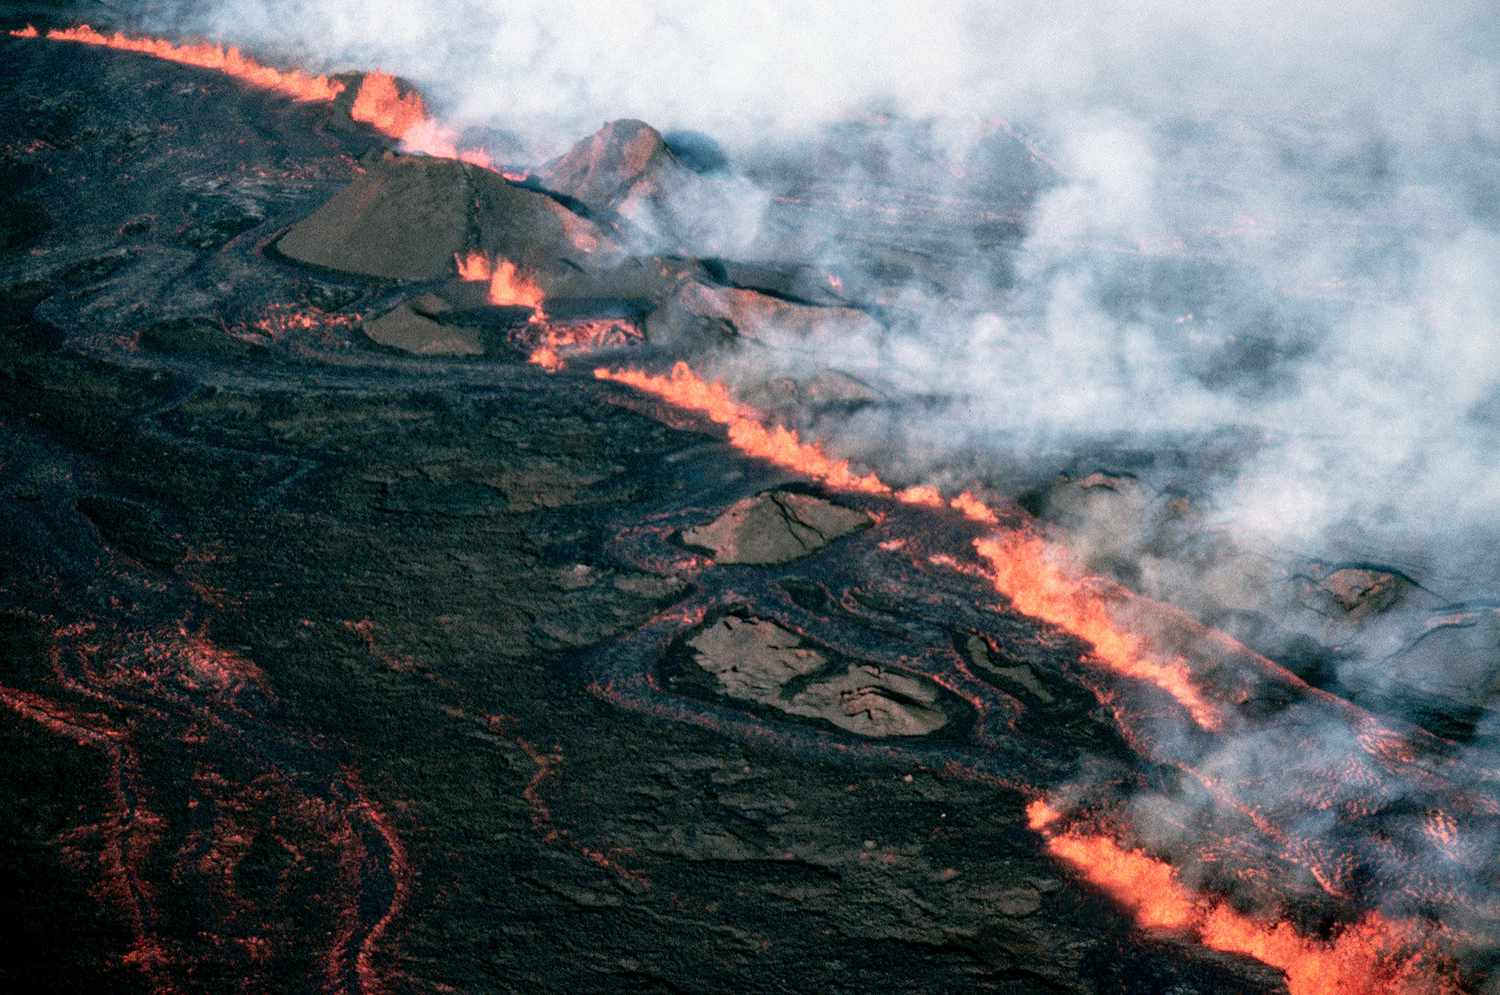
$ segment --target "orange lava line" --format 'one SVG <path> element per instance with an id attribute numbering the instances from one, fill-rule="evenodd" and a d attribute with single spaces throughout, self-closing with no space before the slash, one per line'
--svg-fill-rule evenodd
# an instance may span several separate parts
<path id="1" fill-rule="evenodd" d="M 50 40 L 71 42 L 144 54 L 176 63 L 219 71 L 258 88 L 274 91 L 301 101 L 331 102 L 345 89 L 342 83 L 300 70 L 280 70 L 264 65 L 245 55 L 237 48 L 205 43 L 179 45 L 160 38 L 130 37 L 118 32 L 107 36 L 85 24 L 74 28 L 48 30 L 44 36 Z M 14 38 L 33 38 L 41 35 L 30 25 L 25 30 L 9 32 Z"/>
<path id="2" fill-rule="evenodd" d="M 490 155 L 482 149 L 459 149 L 457 130 L 431 117 L 421 96 L 415 89 L 402 94 L 393 75 L 379 71 L 371 71 L 364 76 L 351 109 L 352 120 L 369 124 L 383 134 L 401 141 L 408 151 L 444 158 L 453 158 L 487 169 L 494 169 Z"/>
<path id="3" fill-rule="evenodd" d="M 389 905 L 364 939 L 355 958 L 356 971 L 362 992 L 378 992 L 384 990 L 374 966 L 374 957 L 380 942 L 409 900 L 411 871 L 405 850 L 388 817 L 367 795 L 357 777 L 350 773 L 349 783 L 356 796 L 355 809 L 365 816 L 381 837 L 389 852 L 388 869 L 393 881 L 393 893 Z"/>
<path id="4" fill-rule="evenodd" d="M 1097 660 L 1123 675 L 1150 683 L 1167 692 L 1186 709 L 1196 724 L 1206 729 L 1216 729 L 1223 723 L 1218 710 L 1205 699 L 1194 684 L 1186 661 L 1179 658 L 1158 659 L 1147 651 L 1139 638 L 1119 628 L 1102 596 L 1092 588 L 1083 574 L 1064 560 L 1061 552 L 1037 536 L 1011 531 L 975 540 L 977 554 L 990 564 L 992 582 L 1022 613 L 1050 622 L 1092 643 Z"/>
<path id="5" fill-rule="evenodd" d="M 243 54 L 237 47 L 206 43 L 178 44 L 161 38 L 131 37 L 119 32 L 107 35 L 85 24 L 74 28 L 49 30 L 44 35 L 33 26 L 8 32 L 11 37 L 28 39 L 39 37 L 144 54 L 171 62 L 219 71 L 256 87 L 281 93 L 300 101 L 331 102 L 345 90 L 344 83 L 300 70 L 277 70 Z M 399 140 L 407 151 L 443 158 L 452 158 L 493 171 L 496 167 L 489 153 L 480 148 L 459 148 L 457 130 L 431 116 L 420 94 L 414 91 L 402 94 L 393 75 L 374 70 L 364 76 L 349 115 L 356 121 L 369 124 L 386 136 Z M 501 171 L 507 179 L 517 182 L 528 178 L 525 172 Z"/>
<path id="6" fill-rule="evenodd" d="M 745 453 L 824 482 L 835 488 L 880 495 L 892 495 L 892 489 L 872 473 L 861 474 L 853 470 L 848 460 L 829 456 L 817 442 L 803 442 L 796 431 L 779 425 L 766 428 L 754 409 L 735 402 L 722 384 L 703 380 L 680 360 L 666 377 L 629 369 L 595 369 L 595 378 L 620 382 L 663 399 L 677 406 L 698 412 L 727 427 L 731 444 Z"/>
<path id="7" fill-rule="evenodd" d="M 1457 995 L 1460 989 L 1432 936 L 1419 925 L 1372 913 L 1327 941 L 1304 937 L 1288 922 L 1264 923 L 1183 885 L 1172 866 L 1137 850 L 1126 849 L 1106 835 L 1053 830 L 1061 815 L 1044 801 L 1036 800 L 1027 809 L 1028 826 L 1044 835 L 1047 851 L 1079 871 L 1090 882 L 1130 910 L 1141 927 L 1185 931 L 1212 949 L 1251 957 L 1284 972 L 1291 995 Z"/>
<path id="8" fill-rule="evenodd" d="M 1063 567 L 1060 554 L 1038 537 L 1018 532 L 1003 532 L 975 541 L 976 551 L 991 565 L 990 580 L 1021 612 L 1054 624 L 1093 644 L 1095 659 L 1120 675 L 1154 684 L 1169 694 L 1185 708 L 1195 723 L 1206 729 L 1218 729 L 1222 717 L 1193 684 L 1187 662 L 1177 658 L 1159 659 L 1147 652 L 1140 639 L 1119 628 L 1102 596 L 1094 590 L 1081 572 Z M 893 497 L 911 504 L 942 507 L 942 498 L 936 487 L 921 485 L 896 492 L 873 473 L 861 474 L 853 471 L 848 461 L 830 456 L 818 443 L 802 441 L 795 431 L 779 425 L 766 427 L 755 410 L 734 401 L 724 384 L 703 379 L 680 360 L 666 377 L 632 369 L 595 369 L 596 378 L 623 383 L 728 426 L 730 444 L 746 453 L 842 489 Z M 999 521 L 994 511 L 966 491 L 950 503 L 971 520 L 987 523 Z"/>

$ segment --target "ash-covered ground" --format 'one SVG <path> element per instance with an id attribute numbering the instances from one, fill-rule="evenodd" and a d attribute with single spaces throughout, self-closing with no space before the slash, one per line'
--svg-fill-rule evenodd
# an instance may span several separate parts
<path id="1" fill-rule="evenodd" d="M 1207 910 L 1281 924 L 1316 954 L 1379 913 L 1433 930 L 1435 974 L 1409 964 L 1426 940 L 1372 954 L 1384 991 L 1488 991 L 1496 933 L 1495 796 L 1487 711 L 1497 669 L 1494 608 L 1380 562 L 1237 547 L 1202 524 L 1186 495 L 1152 489 L 1151 467 L 1188 465 L 1203 480 L 1245 440 L 1219 436 L 1184 453 L 1099 449 L 966 464 L 1008 527 L 1087 537 L 1094 566 L 1234 633 L 1247 647 L 1152 602 L 1124 612 L 1185 656 L 1209 652 L 1203 719 L 1156 683 L 1101 671 L 1098 645 L 997 587 L 970 551 L 986 529 L 948 508 L 853 489 L 749 456 L 713 421 L 594 373 L 595 367 L 665 370 L 678 358 L 731 372 L 746 404 L 806 431 L 911 405 L 893 386 L 797 357 L 879 337 L 909 320 L 910 290 L 1007 289 L 1045 167 L 1015 135 L 988 150 L 1012 181 L 958 198 L 851 176 L 804 148 L 746 166 L 770 202 L 763 243 L 721 255 L 722 162 L 712 142 L 619 121 L 526 176 L 396 151 L 389 136 L 351 118 L 358 74 L 333 101 L 299 103 L 212 71 L 85 45 L 3 37 L 0 154 L 0 737 L 0 870 L 14 937 L 0 980 L 19 990 L 1211 992 L 1285 990 L 1298 969 L 1210 936 L 1205 912 L 1152 920 L 1077 856 L 1096 831 L 1170 861 Z M 1140 577 L 1145 554 L 1187 576 L 1252 575 L 1254 604 Z M 1393 679 L 1351 685 L 1338 661 L 1377 646 Z M 1069 810 L 1066 833 L 1035 813 L 1041 797 Z"/>

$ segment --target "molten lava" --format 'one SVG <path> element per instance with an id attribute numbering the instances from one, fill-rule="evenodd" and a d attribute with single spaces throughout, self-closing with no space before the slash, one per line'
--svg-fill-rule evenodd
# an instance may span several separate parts
<path id="1" fill-rule="evenodd" d="M 1119 627 L 1100 591 L 1055 547 L 1044 542 L 1040 537 L 1020 532 L 1007 532 L 976 540 L 974 549 L 991 565 L 991 579 L 997 589 L 1008 596 L 1019 611 L 1058 626 L 1093 644 L 1096 659 L 1118 673 L 1156 685 L 1177 700 L 1201 728 L 1216 729 L 1223 723 L 1218 710 L 1205 699 L 1195 685 L 1186 662 L 1178 658 L 1160 659 L 1148 652 L 1140 639 Z"/>
<path id="2" fill-rule="evenodd" d="M 1222 718 L 1193 684 L 1187 663 L 1179 659 L 1158 659 L 1147 652 L 1139 639 L 1126 632 L 1114 620 L 1105 601 L 1088 578 L 1065 564 L 1061 555 L 1037 536 L 1016 532 L 1004 532 L 976 541 L 977 552 L 991 564 L 991 581 L 1022 612 L 1058 626 L 1093 644 L 1097 661 L 1124 676 L 1156 685 L 1177 700 L 1201 728 L 1218 729 Z M 837 488 L 893 497 L 906 503 L 934 507 L 944 505 L 939 490 L 926 484 L 895 492 L 875 474 L 853 472 L 848 461 L 831 457 L 815 442 L 803 442 L 795 431 L 781 426 L 765 427 L 756 411 L 733 401 L 724 385 L 705 381 L 680 361 L 666 377 L 635 370 L 595 370 L 596 377 L 625 383 L 683 408 L 697 411 L 728 427 L 730 444 L 749 454 L 817 479 Z M 997 522 L 996 513 L 966 491 L 950 503 L 969 519 L 985 523 Z"/>
<path id="3" fill-rule="evenodd" d="M 238 48 L 205 43 L 180 45 L 161 38 L 130 37 L 118 32 L 108 36 L 86 25 L 65 29 L 51 29 L 43 35 L 33 26 L 8 32 L 12 37 L 26 39 L 39 37 L 145 54 L 172 62 L 218 71 L 258 88 L 274 91 L 300 101 L 331 102 L 346 89 L 343 83 L 299 70 L 279 70 L 262 64 L 243 54 Z M 492 158 L 483 148 L 459 149 L 457 130 L 431 117 L 419 93 L 412 91 L 402 94 L 393 75 L 376 70 L 365 75 L 350 112 L 353 120 L 369 124 L 382 133 L 401 142 L 406 150 L 435 157 L 452 158 L 490 170 L 495 168 Z M 513 181 L 525 180 L 527 173 L 506 171 L 501 174 Z"/>
<path id="4" fill-rule="evenodd" d="M 493 169 L 492 157 L 482 149 L 458 149 L 458 132 L 430 116 L 421 95 L 414 90 L 402 94 L 395 78 L 388 73 L 373 71 L 365 75 L 351 110 L 351 117 L 356 121 L 369 124 L 381 133 L 400 141 L 408 151 L 443 158 L 454 158 L 487 169 Z"/>
<path id="5" fill-rule="evenodd" d="M 911 486 L 895 493 L 895 497 L 904 503 L 937 508 L 941 508 L 945 503 L 938 489 L 931 485 L 924 485 Z"/>
<path id="6" fill-rule="evenodd" d="M 748 454 L 802 473 L 836 488 L 881 495 L 892 495 L 892 489 L 873 474 L 855 472 L 847 460 L 829 456 L 818 443 L 802 442 L 796 431 L 781 426 L 765 427 L 755 410 L 735 402 L 722 384 L 704 381 L 683 362 L 677 362 L 668 376 L 660 376 L 629 369 L 595 369 L 595 376 L 600 379 L 617 381 L 662 398 L 672 404 L 698 412 L 727 427 L 731 444 Z"/>
<path id="7" fill-rule="evenodd" d="M 563 354 L 584 353 L 600 349 L 622 347 L 639 341 L 644 337 L 641 329 L 632 322 L 610 318 L 551 319 L 544 316 L 542 320 L 529 321 L 524 327 L 510 332 L 509 339 L 512 344 L 529 351 L 528 361 L 550 372 L 556 372 L 565 366 Z"/>
<path id="8" fill-rule="evenodd" d="M 539 284 L 525 274 L 512 262 L 503 258 L 495 262 L 482 252 L 472 251 L 462 257 L 454 257 L 459 277 L 463 281 L 489 283 L 487 298 L 490 304 L 498 306 L 522 306 L 534 310 L 533 321 L 542 321 L 547 318 L 543 309 L 545 295 Z"/>
<path id="9" fill-rule="evenodd" d="M 1182 883 L 1170 865 L 1138 850 L 1125 849 L 1107 835 L 1054 829 L 1062 816 L 1043 800 L 1036 800 L 1027 807 L 1028 826 L 1045 836 L 1047 850 L 1130 910 L 1142 928 L 1186 931 L 1211 949 L 1249 956 L 1285 972 L 1290 995 L 1416 995 L 1420 993 L 1456 994 L 1460 989 L 1443 959 L 1432 931 L 1415 923 L 1393 920 L 1375 913 L 1343 929 L 1330 942 L 1304 937 L 1289 922 L 1263 923 L 1210 896 L 1199 894 Z"/>
<path id="10" fill-rule="evenodd" d="M 106 36 L 85 24 L 75 28 L 48 30 L 45 37 L 50 40 L 72 42 L 145 54 L 171 62 L 219 71 L 256 87 L 277 92 L 301 101 L 332 101 L 344 90 L 343 84 L 321 75 L 313 75 L 300 70 L 279 70 L 264 65 L 245 55 L 236 47 L 225 48 L 216 44 L 194 44 L 180 45 L 161 39 L 140 37 L 132 38 L 118 32 Z M 29 25 L 25 30 L 10 32 L 14 38 L 35 38 L 41 34 Z"/>
<path id="11" fill-rule="evenodd" d="M 401 95 L 394 77 L 384 72 L 374 71 L 365 75 L 351 109 L 351 117 L 356 121 L 370 124 L 381 133 L 398 139 L 429 117 L 422 96 L 414 90 Z"/>

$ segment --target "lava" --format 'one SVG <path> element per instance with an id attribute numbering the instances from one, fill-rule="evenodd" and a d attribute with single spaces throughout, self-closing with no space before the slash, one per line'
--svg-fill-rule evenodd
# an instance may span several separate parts
<path id="1" fill-rule="evenodd" d="M 543 309 L 545 294 L 537 282 L 525 274 L 512 261 L 502 258 L 494 262 L 482 252 L 472 251 L 462 257 L 455 257 L 459 278 L 464 281 L 489 283 L 487 298 L 490 304 L 498 306 L 521 306 L 534 310 L 533 321 L 543 321 L 547 318 Z"/>
<path id="2" fill-rule="evenodd" d="M 847 460 L 830 456 L 817 442 L 803 442 L 795 430 L 778 425 L 766 428 L 754 409 L 735 402 L 722 384 L 704 381 L 683 362 L 678 362 L 667 377 L 629 369 L 595 369 L 596 378 L 621 382 L 664 399 L 677 406 L 696 411 L 727 427 L 731 444 L 746 453 L 822 481 L 835 488 L 879 495 L 892 495 L 892 489 L 872 473 L 857 473 Z"/>
<path id="3" fill-rule="evenodd" d="M 1182 883 L 1172 863 L 1121 846 L 1107 835 L 1054 831 L 1062 816 L 1039 801 L 1027 812 L 1031 828 L 1045 836 L 1049 853 L 1072 866 L 1131 911 L 1143 927 L 1183 931 L 1212 949 L 1253 957 L 1286 973 L 1293 995 L 1351 992 L 1381 995 L 1422 991 L 1458 992 L 1452 971 L 1437 957 L 1428 930 L 1371 913 L 1328 940 L 1301 935 L 1289 922 L 1267 924 Z M 1042 537 L 1026 530 L 999 528 L 999 513 L 967 490 L 945 504 L 971 521 L 992 528 L 973 545 L 984 566 L 960 566 L 963 572 L 978 575 L 1010 599 L 1017 611 L 1051 623 L 1092 644 L 1088 663 L 1166 691 L 1203 730 L 1222 730 L 1226 717 L 1198 685 L 1186 658 L 1153 650 L 1145 638 L 1127 630 L 1115 614 L 1124 590 L 1090 575 Z M 634 369 L 595 369 L 596 378 L 625 384 L 726 426 L 731 444 L 742 451 L 838 488 L 883 496 L 924 507 L 943 508 L 941 492 L 927 485 L 896 491 L 873 473 L 860 473 L 784 426 L 766 426 L 754 409 L 735 400 L 724 384 L 701 378 L 681 361 L 665 376 Z M 1351 894 L 1337 886 L 1352 866 L 1349 854 L 1323 855 L 1209 778 L 1178 763 L 1217 798 L 1280 846 L 1286 860 L 1308 869 L 1330 895 L 1348 901 Z M 1427 832 L 1440 840 L 1449 834 L 1448 822 L 1434 817 Z"/>
<path id="4" fill-rule="evenodd" d="M 995 511 L 966 489 L 950 501 L 950 506 L 972 521 L 993 525 L 998 524 L 999 519 Z"/>
<path id="5" fill-rule="evenodd" d="M 48 30 L 44 36 L 50 40 L 71 42 L 145 54 L 168 61 L 222 72 L 255 87 L 280 93 L 299 101 L 330 102 L 345 90 L 343 84 L 321 75 L 314 75 L 301 70 L 280 70 L 264 65 L 245 55 L 238 48 L 204 43 L 180 45 L 160 38 L 130 37 L 118 31 L 107 36 L 85 24 L 74 28 Z M 35 38 L 42 35 L 29 24 L 25 30 L 9 32 L 14 38 Z"/>
<path id="6" fill-rule="evenodd" d="M 904 503 L 939 508 L 943 506 L 944 502 L 941 494 L 935 486 L 925 484 L 912 486 L 896 492 L 895 497 Z"/>
<path id="7" fill-rule="evenodd" d="M 1141 640 L 1117 626 L 1104 600 L 1087 578 L 1063 565 L 1061 554 L 1035 536 L 1017 532 L 1004 532 L 976 541 L 977 552 L 992 566 L 991 582 L 1022 612 L 1058 626 L 1093 644 L 1096 659 L 1119 674 L 1156 685 L 1176 699 L 1201 728 L 1217 729 L 1222 717 L 1193 684 L 1187 662 L 1175 658 L 1159 659 L 1147 652 Z M 730 443 L 746 453 L 817 479 L 835 488 L 894 497 L 906 503 L 941 508 L 941 492 L 928 484 L 895 491 L 875 474 L 854 472 L 848 461 L 830 456 L 818 443 L 803 441 L 794 430 L 778 425 L 767 428 L 755 410 L 735 402 L 722 384 L 706 381 L 680 361 L 666 377 L 628 369 L 596 369 L 595 377 L 621 382 L 703 415 L 728 427 Z M 988 523 L 998 519 L 994 512 L 966 491 L 953 500 L 952 506 L 972 520 Z"/>
<path id="8" fill-rule="evenodd" d="M 992 581 L 997 589 L 1008 596 L 1019 611 L 1058 626 L 1091 643 L 1098 660 L 1119 673 L 1157 686 L 1177 700 L 1201 728 L 1216 729 L 1223 723 L 1219 711 L 1205 699 L 1193 682 L 1187 662 L 1179 658 L 1159 658 L 1148 652 L 1139 638 L 1123 630 L 1115 621 L 1103 596 L 1076 567 L 1067 562 L 1062 552 L 1035 535 L 1012 531 L 975 540 L 975 550 L 990 564 Z"/>
<path id="9" fill-rule="evenodd" d="M 1399 921 L 1374 913 L 1346 927 L 1329 941 L 1302 936 L 1290 922 L 1265 923 L 1184 885 L 1171 865 L 1138 850 L 1124 848 L 1106 834 L 1054 829 L 1062 816 L 1040 798 L 1027 807 L 1028 826 L 1044 835 L 1046 849 L 1131 911 L 1142 928 L 1185 931 L 1213 950 L 1249 956 L 1284 972 L 1291 995 L 1416 995 L 1421 992 L 1455 995 L 1460 989 L 1442 955 L 1433 931 L 1413 922 Z"/>
<path id="10" fill-rule="evenodd" d="M 171 62 L 218 71 L 258 88 L 274 91 L 304 102 L 332 102 L 345 90 L 344 83 L 300 70 L 282 70 L 267 66 L 242 53 L 238 48 L 206 43 L 178 44 L 161 38 L 131 37 L 119 32 L 106 35 L 85 24 L 74 28 L 48 30 L 44 35 L 33 26 L 8 32 L 13 38 L 43 38 L 145 54 Z M 481 148 L 459 148 L 457 130 L 431 117 L 420 94 L 413 90 L 403 94 L 392 75 L 377 70 L 365 74 L 350 111 L 353 120 L 369 124 L 382 134 L 400 141 L 407 151 L 442 158 L 453 158 L 486 169 L 496 169 L 490 154 Z M 526 180 L 525 172 L 501 171 L 508 180 Z"/>
<path id="11" fill-rule="evenodd" d="M 457 131 L 431 117 L 421 96 L 415 89 L 402 94 L 393 75 L 379 71 L 371 71 L 364 76 L 351 110 L 351 117 L 356 121 L 369 124 L 383 134 L 400 141 L 408 151 L 444 158 L 453 158 L 488 169 L 494 168 L 491 157 L 483 149 L 459 149 Z"/>
<path id="12" fill-rule="evenodd" d="M 642 339 L 642 330 L 632 322 L 611 318 L 551 319 L 543 315 L 541 319 L 529 321 L 525 326 L 512 332 L 509 337 L 512 344 L 529 351 L 528 361 L 551 372 L 564 368 L 563 354 L 624 346 Z"/>

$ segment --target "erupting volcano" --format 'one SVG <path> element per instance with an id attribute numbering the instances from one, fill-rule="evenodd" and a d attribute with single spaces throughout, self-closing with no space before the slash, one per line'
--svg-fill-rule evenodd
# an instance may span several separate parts
<path id="1" fill-rule="evenodd" d="M 1297 108 L 1226 124 L 1185 108 L 1056 112 L 1047 93 L 966 78 L 970 59 L 905 52 L 948 98 L 885 94 L 830 48 L 824 77 L 798 53 L 759 71 L 753 31 L 702 34 L 701 12 L 628 47 L 585 18 L 556 39 L 519 4 L 489 54 L 485 15 L 465 27 L 419 16 L 374 44 L 362 26 L 286 12 L 276 34 L 251 0 L 224 0 L 214 24 L 236 24 L 235 44 L 162 36 L 156 10 L 98 30 L 49 6 L 7 27 L 0 169 L 0 739 L 4 878 L 21 941 L 0 979 L 17 991 L 983 991 L 1481 995 L 1499 985 L 1500 589 L 1466 567 L 1360 553 L 1365 533 L 1432 489 L 1349 498 L 1320 479 L 1373 486 L 1390 467 L 1299 429 L 1336 422 L 1361 391 L 1438 370 L 1465 402 L 1427 417 L 1377 405 L 1403 474 L 1480 464 L 1500 389 L 1452 337 L 1402 335 L 1486 320 L 1486 219 L 1432 251 L 1411 232 L 1485 199 L 1484 171 L 1463 169 L 1450 211 L 1426 159 L 1392 139 L 1286 150 L 1288 137 L 1347 125 Z M 618 64 L 743 33 L 746 63 L 704 66 L 713 107 L 652 77 L 610 89 Z M 663 121 L 613 120 L 582 138 L 562 126 L 607 91 Z M 1302 170 L 1271 192 L 1216 156 L 1227 140 L 1263 171 Z M 1393 361 L 1367 368 L 1346 339 L 1376 326 Z M 1379 257 L 1386 298 L 1339 268 Z M 874 12 L 847 28 L 859 52 L 888 29 Z M 763 114 L 737 91 L 751 77 L 781 94 Z M 1318 533 L 1273 528 L 1316 513 L 1336 523 Z M 748 141 L 722 114 L 758 121 Z M 828 105 L 841 87 L 872 99 Z M 583 54 L 598 84 L 567 69 Z"/>

